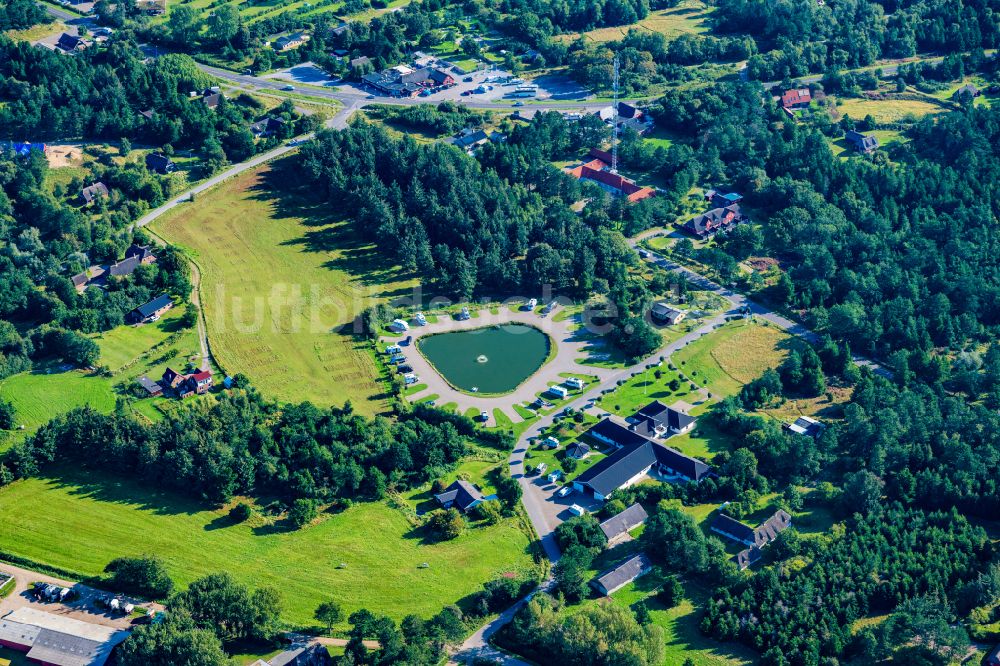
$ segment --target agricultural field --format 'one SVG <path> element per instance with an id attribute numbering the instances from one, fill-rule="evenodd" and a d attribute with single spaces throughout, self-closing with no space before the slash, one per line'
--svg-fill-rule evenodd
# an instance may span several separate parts
<path id="1" fill-rule="evenodd" d="M 387 408 L 387 396 L 379 382 L 379 370 L 368 348 L 353 337 L 351 323 L 364 307 L 407 293 L 417 282 L 398 268 L 384 265 L 373 247 L 362 242 L 344 221 L 330 219 L 325 210 L 286 187 L 277 187 L 271 167 L 263 167 L 229 180 L 217 189 L 154 223 L 155 232 L 184 250 L 197 264 L 202 275 L 201 295 L 213 355 L 227 374 L 245 373 L 264 394 L 285 401 L 310 400 L 319 405 L 334 405 L 350 399 L 359 412 L 370 416 Z"/>
<path id="2" fill-rule="evenodd" d="M 0 543 L 13 554 L 87 575 L 98 575 L 112 558 L 153 552 L 163 558 L 172 577 L 182 586 L 205 574 L 224 570 L 253 587 L 271 585 L 281 590 L 285 605 L 284 620 L 297 626 L 313 625 L 312 612 L 321 601 L 332 598 L 342 604 L 347 614 L 362 607 L 400 619 L 411 612 L 426 617 L 478 590 L 485 581 L 509 571 L 529 571 L 534 565 L 528 553 L 529 539 L 514 519 L 491 527 L 475 527 L 449 543 L 429 543 L 403 512 L 383 503 L 357 503 L 338 514 L 323 513 L 317 524 L 298 530 L 285 530 L 282 524 L 257 516 L 242 524 L 234 524 L 227 518 L 228 509 L 210 510 L 200 503 L 118 479 L 66 474 L 54 477 L 23 480 L 0 489 Z"/>
<path id="3" fill-rule="evenodd" d="M 123 325 L 111 330 L 89 336 L 97 343 L 101 350 L 100 364 L 107 366 L 113 373 L 120 370 L 147 350 L 165 341 L 172 335 L 182 330 L 181 319 L 186 309 L 184 305 L 173 308 L 164 313 L 158 321 L 140 325 Z"/>
<path id="4" fill-rule="evenodd" d="M 685 34 L 702 34 L 709 31 L 708 18 L 714 9 L 699 0 L 683 0 L 677 6 L 669 9 L 651 12 L 645 19 L 630 25 L 599 28 L 581 34 L 588 40 L 597 43 L 602 43 L 621 39 L 631 29 L 643 30 L 662 34 L 669 38 Z M 572 41 L 577 38 L 578 34 L 562 36 L 563 41 Z"/>

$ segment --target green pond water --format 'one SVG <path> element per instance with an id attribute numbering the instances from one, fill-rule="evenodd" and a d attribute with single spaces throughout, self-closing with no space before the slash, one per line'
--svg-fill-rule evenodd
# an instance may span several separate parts
<path id="1" fill-rule="evenodd" d="M 525 325 L 512 324 L 506 325 L 433 335 L 417 340 L 417 348 L 454 387 L 467 392 L 505 393 L 513 390 L 540 367 L 548 356 L 550 341 L 547 335 L 535 328 Z"/>

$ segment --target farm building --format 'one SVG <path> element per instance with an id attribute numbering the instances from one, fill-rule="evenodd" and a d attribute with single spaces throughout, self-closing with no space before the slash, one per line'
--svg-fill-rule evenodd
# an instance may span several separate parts
<path id="1" fill-rule="evenodd" d="M 649 438 L 665 437 L 688 432 L 694 428 L 697 419 L 675 406 L 669 407 L 659 401 L 655 400 L 640 409 L 627 419 L 631 430 Z"/>
<path id="2" fill-rule="evenodd" d="M 464 513 L 468 511 L 491 498 L 484 496 L 480 489 L 470 482 L 459 479 L 447 487 L 442 493 L 436 494 L 435 498 L 444 509 L 455 508 Z"/>
<path id="3" fill-rule="evenodd" d="M 644 553 L 640 553 L 618 565 L 614 568 L 603 573 L 591 582 L 592 586 L 603 595 L 608 596 L 652 570 L 652 563 Z"/>
<path id="4" fill-rule="evenodd" d="M 616 515 L 601 523 L 600 527 L 607 539 L 607 544 L 609 548 L 626 539 L 630 531 L 643 524 L 649 516 L 640 504 L 635 503 Z"/>
<path id="5" fill-rule="evenodd" d="M 137 378 L 137 382 L 147 393 L 149 397 L 157 397 L 163 395 L 163 389 L 160 384 L 148 378 L 148 377 L 144 375 Z"/>
<path id="6" fill-rule="evenodd" d="M 127 637 L 129 632 L 87 622 L 26 607 L 21 607 L 0 618 L 0 646 L 24 653 L 28 660 L 49 666 L 103 666 L 107 661 L 113 649 Z"/>
<path id="7" fill-rule="evenodd" d="M 605 418 L 585 433 L 618 449 L 577 477 L 573 482 L 574 489 L 589 494 L 599 500 L 603 500 L 616 490 L 633 485 L 653 473 L 672 479 L 698 482 L 714 473 L 711 466 L 656 442 L 609 418 Z"/>
<path id="8" fill-rule="evenodd" d="M 140 323 L 154 320 L 174 306 L 170 295 L 164 294 L 134 309 L 126 316 L 126 320 L 132 323 Z"/>

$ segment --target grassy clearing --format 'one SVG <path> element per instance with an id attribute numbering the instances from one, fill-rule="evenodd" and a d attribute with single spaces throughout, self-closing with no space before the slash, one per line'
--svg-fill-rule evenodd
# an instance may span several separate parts
<path id="1" fill-rule="evenodd" d="M 715 395 L 731 395 L 737 393 L 744 384 L 758 377 L 769 368 L 777 368 L 793 346 L 801 343 L 776 327 L 763 325 L 744 320 L 729 323 L 693 342 L 676 353 L 673 358 L 679 369 Z"/>
<path id="2" fill-rule="evenodd" d="M 54 367 L 46 366 L 33 371 L 17 374 L 0 382 L 0 397 L 15 405 L 17 425 L 24 425 L 25 429 L 5 433 L 0 430 L 0 451 L 32 433 L 55 416 L 80 406 L 88 405 L 102 412 L 109 412 L 114 409 L 115 401 L 110 379 L 80 371 L 60 371 Z"/>
<path id="3" fill-rule="evenodd" d="M 156 232 L 181 247 L 198 263 L 202 276 L 201 292 L 213 353 L 227 373 L 245 372 L 262 392 L 284 401 L 310 400 L 323 406 L 351 400 L 358 412 L 369 415 L 385 410 L 387 396 L 378 382 L 378 370 L 372 358 L 350 334 L 352 320 L 366 306 L 407 293 L 416 280 L 400 278 L 401 270 L 384 264 L 374 247 L 360 241 L 346 222 L 331 220 L 326 208 L 308 203 L 299 193 L 272 182 L 275 173 L 267 165 L 226 182 L 218 189 L 156 222 Z"/>
<path id="4" fill-rule="evenodd" d="M 224 570 L 252 586 L 273 585 L 282 591 L 285 604 L 284 620 L 297 625 L 312 625 L 312 613 L 318 602 L 331 597 L 342 604 L 347 614 L 361 607 L 399 619 L 412 612 L 425 617 L 473 592 L 494 575 L 532 567 L 527 536 L 510 520 L 493 527 L 469 529 L 455 541 L 437 544 L 425 543 L 423 531 L 413 528 L 405 513 L 382 503 L 358 503 L 339 514 L 324 514 L 318 523 L 301 530 L 287 531 L 256 518 L 235 526 L 226 518 L 226 510 L 207 510 L 202 504 L 123 481 L 93 475 L 24 480 L 0 489 L 0 540 L 13 554 L 95 576 L 114 557 L 153 552 L 164 558 L 171 575 L 182 585 L 208 573 Z"/>
<path id="5" fill-rule="evenodd" d="M 136 326 L 126 325 L 98 334 L 94 334 L 90 336 L 101 348 L 100 364 L 108 366 L 112 371 L 117 371 L 152 347 L 163 342 L 173 334 L 181 331 L 180 320 L 186 310 L 185 306 L 178 306 L 169 310 L 156 322 Z"/>
<path id="6" fill-rule="evenodd" d="M 946 111 L 941 106 L 932 102 L 906 99 L 872 100 L 857 98 L 837 98 L 837 109 L 841 115 L 847 114 L 852 118 L 860 120 L 870 115 L 879 123 L 892 123 L 901 121 L 910 117 L 918 119 L 930 114 L 940 113 Z"/>
<path id="7" fill-rule="evenodd" d="M 35 42 L 43 39 L 66 31 L 66 25 L 60 21 L 53 21 L 49 23 L 39 24 L 27 29 L 21 30 L 8 30 L 4 34 L 13 40 Z"/>
<path id="8" fill-rule="evenodd" d="M 676 37 L 683 34 L 703 34 L 710 30 L 707 20 L 713 8 L 708 7 L 699 0 L 684 0 L 674 8 L 652 12 L 643 20 L 631 25 L 600 28 L 583 33 L 585 39 L 598 43 L 620 40 L 631 29 L 644 30 L 663 34 L 668 37 Z M 562 37 L 562 41 L 573 41 L 579 34 L 573 34 Z"/>

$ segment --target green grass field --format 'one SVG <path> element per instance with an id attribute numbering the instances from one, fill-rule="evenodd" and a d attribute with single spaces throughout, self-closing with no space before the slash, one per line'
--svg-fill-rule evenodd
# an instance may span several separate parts
<path id="1" fill-rule="evenodd" d="M 152 347 L 163 342 L 173 334 L 181 331 L 180 320 L 185 310 L 185 306 L 179 306 L 165 312 L 158 321 L 137 326 L 123 325 L 109 331 L 89 336 L 99 344 L 101 350 L 100 363 L 107 366 L 114 372 L 124 367 Z"/>
<path id="2" fill-rule="evenodd" d="M 311 615 L 318 603 L 331 597 L 342 604 L 347 614 L 361 607 L 399 619 L 410 612 L 426 617 L 478 590 L 484 581 L 505 572 L 532 568 L 528 537 L 510 520 L 493 527 L 469 529 L 456 540 L 438 544 L 425 543 L 422 532 L 413 529 L 405 514 L 382 503 L 360 503 L 338 514 L 324 515 L 319 523 L 301 530 L 287 531 L 253 521 L 232 526 L 223 510 L 208 510 L 199 503 L 134 484 L 88 475 L 24 480 L 0 489 L 0 544 L 14 554 L 88 575 L 96 575 L 114 557 L 150 553 L 161 555 L 178 584 L 185 584 L 202 575 L 224 570 L 252 586 L 273 585 L 282 591 L 285 605 L 284 620 L 296 625 L 312 625 Z"/>
<path id="3" fill-rule="evenodd" d="M 669 9 L 651 12 L 645 19 L 630 25 L 599 28 L 582 34 L 589 41 L 600 43 L 619 40 L 631 29 L 635 29 L 664 34 L 669 38 L 685 34 L 702 34 L 708 32 L 710 28 L 707 21 L 709 15 L 713 9 L 699 0 L 683 0 L 677 6 Z M 558 38 L 568 42 L 576 39 L 577 33 Z"/>
<path id="4" fill-rule="evenodd" d="M 777 368 L 793 345 L 801 343 L 774 326 L 766 326 L 742 320 L 727 324 L 678 351 L 672 358 L 680 370 L 713 393 L 713 397 L 736 394 L 744 384 L 758 377 L 769 368 Z"/>
<path id="5" fill-rule="evenodd" d="M 0 397 L 12 403 L 16 411 L 16 423 L 26 426 L 24 430 L 17 430 L 6 433 L 0 431 L 0 452 L 32 433 L 56 415 L 87 404 L 100 411 L 109 412 L 114 409 L 115 403 L 111 379 L 73 370 L 63 372 L 54 367 L 43 367 L 34 371 L 17 374 L 0 382 Z"/>
<path id="6" fill-rule="evenodd" d="M 872 100 L 857 98 L 837 98 L 837 108 L 841 115 L 848 114 L 852 119 L 860 120 L 871 114 L 877 123 L 891 123 L 901 121 L 911 116 L 918 119 L 930 114 L 939 113 L 947 111 L 939 105 L 930 101 L 910 100 L 911 99 Z"/>
<path id="7" fill-rule="evenodd" d="M 351 400 L 358 412 L 369 415 L 385 410 L 388 400 L 372 357 L 352 335 L 340 332 L 366 306 L 404 294 L 416 283 L 397 268 L 385 265 L 373 247 L 362 243 L 344 223 L 330 220 L 323 207 L 310 205 L 287 188 L 274 186 L 268 166 L 233 179 L 155 223 L 155 232 L 186 250 L 202 271 L 201 295 L 213 354 L 227 374 L 245 373 L 264 394 L 285 401 L 310 400 L 323 406 Z"/>

